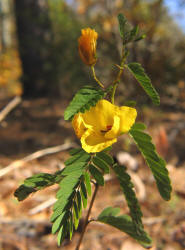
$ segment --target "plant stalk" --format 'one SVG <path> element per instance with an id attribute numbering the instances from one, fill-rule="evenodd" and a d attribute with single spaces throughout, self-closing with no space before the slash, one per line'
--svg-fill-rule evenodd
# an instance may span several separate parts
<path id="1" fill-rule="evenodd" d="M 99 80 L 96 76 L 94 66 L 91 66 L 92 72 L 94 79 L 99 85 L 101 88 L 104 88 L 104 86 Z"/>
<path id="2" fill-rule="evenodd" d="M 123 46 L 122 53 L 122 57 L 121 62 L 119 68 L 120 69 L 116 77 L 116 78 L 113 83 L 112 82 L 113 88 L 111 94 L 111 101 L 113 105 L 114 103 L 114 99 L 116 91 L 116 89 L 118 85 L 118 84 L 120 81 L 120 79 L 124 69 L 124 65 L 126 58 L 128 54 L 126 53 L 125 52 L 124 48 Z"/>
<path id="3" fill-rule="evenodd" d="M 75 250 L 79 250 L 84 236 L 87 226 L 89 222 L 89 217 L 94 203 L 95 199 L 96 196 L 98 191 L 99 186 L 96 182 L 95 187 L 95 189 L 90 203 L 89 207 L 84 223 L 81 235 L 76 248 Z"/>

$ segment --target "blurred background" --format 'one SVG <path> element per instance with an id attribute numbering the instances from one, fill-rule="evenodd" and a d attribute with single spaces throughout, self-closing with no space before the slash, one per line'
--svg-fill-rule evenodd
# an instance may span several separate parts
<path id="1" fill-rule="evenodd" d="M 172 179 L 173 189 L 173 195 L 170 202 L 161 201 L 153 179 L 142 158 L 131 140 L 125 136 L 121 137 L 113 149 L 114 156 L 123 164 L 127 165 L 136 185 L 136 190 L 142 207 L 146 229 L 154 239 L 154 250 L 180 250 L 185 248 L 185 156 L 184 152 L 185 130 L 185 0 L 36 0 L 0 0 L 0 152 L 0 249 L 57 249 L 56 236 L 49 235 L 51 226 L 49 222 L 52 200 L 57 190 L 55 186 L 41 192 L 19 204 L 13 197 L 13 193 L 22 180 L 35 173 L 44 172 L 52 173 L 61 168 L 68 155 L 67 151 L 74 143 L 79 144 L 72 130 L 71 125 L 63 120 L 63 113 L 75 92 L 79 87 L 93 83 L 92 77 L 88 67 L 82 63 L 79 57 L 77 41 L 82 28 L 89 27 L 93 28 L 99 33 L 97 48 L 98 61 L 95 67 L 97 75 L 105 85 L 109 85 L 117 73 L 117 69 L 114 65 L 120 63 L 121 43 L 118 28 L 117 15 L 122 12 L 132 25 L 139 25 L 141 35 L 146 33 L 146 38 L 140 42 L 129 44 L 130 54 L 128 58 L 129 62 L 136 61 L 142 64 L 161 97 L 161 107 L 154 107 L 139 85 L 130 75 L 125 72 L 117 92 L 117 102 L 120 106 L 127 100 L 137 100 L 138 121 L 143 121 L 147 125 L 157 147 L 157 151 L 165 158 Z M 133 241 L 125 235 L 109 227 L 91 223 L 81 249 L 118 249 L 125 250 L 142 249 Z M 94 218 L 106 206 L 121 206 L 123 212 L 128 212 L 114 177 L 109 176 L 106 187 L 100 190 L 93 212 Z M 43 157 L 25 160 L 25 157 L 36 151 L 57 145 L 66 146 L 54 154 L 43 154 Z M 64 249 L 73 249 L 79 236 L 80 228 L 75 235 L 72 244 L 66 240 Z M 6 113 L 6 108 L 13 99 L 15 106 Z M 48 199 L 51 203 L 44 205 Z"/>

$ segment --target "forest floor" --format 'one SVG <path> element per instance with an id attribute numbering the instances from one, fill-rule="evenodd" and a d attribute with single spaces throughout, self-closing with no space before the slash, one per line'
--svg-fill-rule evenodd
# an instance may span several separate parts
<path id="1" fill-rule="evenodd" d="M 52 205 L 57 189 L 57 184 L 30 196 L 24 202 L 18 202 L 13 194 L 24 179 L 34 174 L 42 172 L 53 173 L 62 167 L 64 162 L 68 157 L 68 149 L 71 143 L 79 144 L 70 123 L 63 120 L 63 112 L 68 102 L 53 101 L 46 99 L 39 99 L 35 100 L 23 101 L 14 109 L 10 112 L 0 124 L 0 198 L 0 250 L 35 250 L 58 249 L 56 235 L 50 235 L 51 225 L 49 221 L 52 211 Z M 146 230 L 153 239 L 153 250 L 185 250 L 185 154 L 184 150 L 185 134 L 185 109 L 174 110 L 170 108 L 158 109 L 144 108 L 139 110 L 138 121 L 143 121 L 147 125 L 159 152 L 165 158 L 172 182 L 173 192 L 171 200 L 167 202 L 160 197 L 150 171 L 131 140 L 126 136 L 121 136 L 113 148 L 113 154 L 127 165 L 136 187 L 137 196 L 140 202 L 143 214 L 143 221 Z M 139 250 L 143 248 L 124 233 L 103 224 L 92 222 L 88 227 L 81 249 L 102 250 Z M 91 215 L 93 219 L 107 206 L 121 206 L 121 213 L 128 213 L 128 209 L 118 184 L 112 173 L 107 178 L 105 187 L 100 188 Z M 47 154 L 41 157 L 26 161 L 25 157 L 39 150 L 64 144 L 67 149 L 51 154 Z M 81 226 L 73 236 L 72 243 L 66 239 L 61 249 L 74 250 L 79 238 Z M 9 100 L 0 100 L 0 109 L 6 106 Z M 8 166 L 10 171 L 2 172 Z M 125 157 L 125 150 L 129 153 Z M 84 210 L 83 219 L 86 212 Z"/>

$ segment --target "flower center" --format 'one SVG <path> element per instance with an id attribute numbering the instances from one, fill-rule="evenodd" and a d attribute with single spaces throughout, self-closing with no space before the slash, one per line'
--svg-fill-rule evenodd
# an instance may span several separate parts
<path id="1" fill-rule="evenodd" d="M 112 125 L 107 125 L 107 130 L 101 130 L 102 133 L 105 133 L 109 131 L 110 129 L 111 131 Z"/>
<path id="2" fill-rule="evenodd" d="M 111 130 L 112 126 L 113 125 L 107 125 L 107 131 Z"/>

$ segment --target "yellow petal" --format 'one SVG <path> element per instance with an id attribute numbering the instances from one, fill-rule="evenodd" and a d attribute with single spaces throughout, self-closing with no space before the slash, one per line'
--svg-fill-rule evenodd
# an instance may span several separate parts
<path id="1" fill-rule="evenodd" d="M 108 139 L 112 139 L 118 136 L 119 135 L 120 125 L 120 117 L 119 117 L 115 115 L 114 118 L 114 122 L 112 128 L 106 133 L 105 134 L 105 138 Z"/>
<path id="2" fill-rule="evenodd" d="M 81 137 L 84 133 L 86 130 L 86 128 L 84 124 L 83 119 L 81 115 L 81 113 L 79 113 L 75 115 L 72 121 L 72 125 L 78 138 L 82 138 Z"/>
<path id="3" fill-rule="evenodd" d="M 82 115 L 85 125 L 91 125 L 95 131 L 99 132 L 100 131 L 107 131 L 107 126 L 113 126 L 114 120 L 115 109 L 115 105 L 112 104 L 106 100 L 100 100 L 96 105 L 95 107 L 91 107 L 89 111 L 87 111 L 83 114 Z"/>
<path id="4" fill-rule="evenodd" d="M 135 123 L 135 118 L 136 120 L 137 113 L 136 109 L 130 107 L 122 106 L 123 107 L 118 107 L 117 112 L 117 114 L 120 118 L 120 134 L 128 132 L 131 128 L 134 123 Z"/>
<path id="5" fill-rule="evenodd" d="M 118 140 L 116 138 L 112 139 L 107 139 L 102 135 L 97 133 L 91 129 L 88 129 L 83 135 L 81 138 L 82 147 L 86 152 L 91 153 L 99 152 L 106 148 L 110 146 Z"/>

